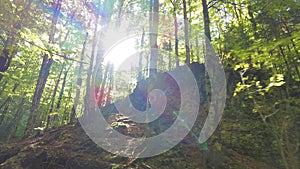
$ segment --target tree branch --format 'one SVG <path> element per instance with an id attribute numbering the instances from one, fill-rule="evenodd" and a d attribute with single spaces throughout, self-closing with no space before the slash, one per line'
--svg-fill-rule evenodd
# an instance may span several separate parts
<path id="1" fill-rule="evenodd" d="M 35 46 L 40 49 L 44 51 L 46 51 L 53 55 L 54 55 L 64 58 L 66 60 L 68 60 L 80 63 L 87 64 L 88 64 L 88 63 L 80 61 L 77 60 L 72 58 L 66 57 L 66 55 L 64 54 L 60 54 L 56 51 L 52 51 L 48 49 L 46 49 L 38 45 L 31 41 L 29 41 L 25 39 L 20 38 L 26 42 L 30 43 L 31 45 Z"/>
<path id="2" fill-rule="evenodd" d="M 216 0 L 214 1 L 207 2 L 209 3 L 207 5 L 208 7 L 209 10 L 210 8 L 215 6 L 216 4 L 220 2 L 221 1 Z M 214 3 L 213 4 L 213 2 L 214 2 Z"/>

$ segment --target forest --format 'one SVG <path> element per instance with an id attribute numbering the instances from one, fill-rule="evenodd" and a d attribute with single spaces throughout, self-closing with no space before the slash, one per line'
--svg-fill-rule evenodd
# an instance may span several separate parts
<path id="1" fill-rule="evenodd" d="M 0 168 L 9 169 L 188 169 L 300 169 L 300 0 L 122 0 L 0 0 Z"/>

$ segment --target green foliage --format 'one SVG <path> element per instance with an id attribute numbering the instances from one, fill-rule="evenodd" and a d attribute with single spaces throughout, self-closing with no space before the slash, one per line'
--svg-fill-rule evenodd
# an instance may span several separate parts
<path id="1" fill-rule="evenodd" d="M 233 74 L 228 73 L 229 88 L 233 90 L 228 101 L 218 138 L 222 145 L 280 168 L 296 168 L 299 163 L 295 154 L 299 153 L 300 117 L 299 83 L 300 79 L 300 6 L 299 1 L 292 0 L 242 1 L 231 0 L 227 1 L 209 1 L 210 24 L 213 44 L 226 70 L 230 70 Z M 85 95 L 87 72 L 91 56 L 90 48 L 83 50 L 83 44 L 88 33 L 88 44 L 93 36 L 95 16 L 100 11 L 101 16 L 109 20 L 117 20 L 120 14 L 133 14 L 149 11 L 149 1 L 144 0 L 138 1 L 111 1 L 107 0 L 99 1 L 62 1 L 62 6 L 55 29 L 51 30 L 54 3 L 47 1 L 22 1 L 0 0 L 0 57 L 4 59 L 5 49 L 9 52 L 10 63 L 8 69 L 0 72 L 2 78 L 0 82 L 0 117 L 4 117 L 0 125 L 1 142 L 22 137 L 27 124 L 27 120 L 32 114 L 30 109 L 42 65 L 43 57 L 46 56 L 54 61 L 42 95 L 38 110 L 38 124 L 37 129 L 43 129 L 60 126 L 69 123 L 78 84 L 77 78 L 83 82 L 79 91 L 81 96 Z M 192 53 L 192 60 L 203 62 L 204 50 L 203 43 L 200 38 L 203 27 L 202 7 L 201 1 L 187 1 L 190 26 L 190 45 Z M 117 90 L 114 94 L 113 102 L 131 93 L 135 86 L 137 73 L 122 72 L 115 76 Z M 163 1 L 160 5 L 160 11 L 173 17 L 176 9 L 176 15 L 181 22 L 183 13 L 181 0 Z M 159 24 L 160 31 L 168 36 L 158 35 L 159 47 L 163 43 L 164 38 L 174 43 L 173 19 Z M 175 49 L 173 47 L 160 55 L 160 70 L 168 70 L 166 59 L 171 54 L 173 63 Z M 181 27 L 178 33 L 179 43 L 179 60 L 183 63 L 185 59 L 184 33 Z M 78 99 L 77 116 L 84 110 L 84 98 Z M 49 43 L 49 36 L 54 33 L 54 43 Z M 113 123 L 112 127 L 124 126 L 124 124 Z M 144 48 L 149 46 L 149 41 L 145 40 Z M 236 168 L 242 168 L 237 165 L 229 167 Z M 166 164 L 173 161 L 165 160 Z M 97 57 L 102 56 L 98 53 Z"/>
<path id="2" fill-rule="evenodd" d="M 299 112 L 298 106 L 289 104 L 293 100 L 297 100 L 299 89 L 297 85 L 299 82 L 299 49 L 296 44 L 299 44 L 299 37 L 295 37 L 299 34 L 299 11 L 299 3 L 291 0 L 281 1 L 251 1 L 241 4 L 238 2 L 234 4 L 227 3 L 224 12 L 226 11 L 230 17 L 230 23 L 218 27 L 221 33 L 217 42 L 221 44 L 219 48 L 224 64 L 235 70 L 238 79 L 233 96 L 233 100 L 227 106 L 227 115 L 222 126 L 224 129 L 221 133 L 225 144 L 232 147 L 240 152 L 259 158 L 264 161 L 268 162 L 269 152 L 273 152 L 281 159 L 275 165 L 284 168 L 297 168 L 297 158 L 290 158 L 294 152 L 290 148 L 297 146 L 299 140 L 299 136 L 294 136 L 293 130 L 300 130 L 296 126 L 296 121 L 297 117 L 293 112 Z"/>

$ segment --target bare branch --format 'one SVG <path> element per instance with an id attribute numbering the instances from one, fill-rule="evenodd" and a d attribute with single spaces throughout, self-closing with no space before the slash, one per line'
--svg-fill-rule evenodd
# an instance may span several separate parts
<path id="1" fill-rule="evenodd" d="M 216 4 L 220 2 L 221 1 L 216 0 L 215 1 L 211 1 L 206 5 L 208 5 L 208 9 L 210 9 L 210 8 L 215 6 Z"/>

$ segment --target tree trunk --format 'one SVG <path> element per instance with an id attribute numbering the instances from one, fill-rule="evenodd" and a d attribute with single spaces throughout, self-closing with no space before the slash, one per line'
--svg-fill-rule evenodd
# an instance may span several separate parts
<path id="1" fill-rule="evenodd" d="M 12 97 L 10 96 L 9 96 L 0 107 L 0 111 L 4 106 L 4 108 L 0 117 L 0 125 L 2 125 L 4 119 L 7 113 L 7 111 L 9 107 L 10 102 L 12 101 Z M 15 93 L 16 90 L 19 85 L 17 82 L 14 86 L 14 89 L 13 87 L 12 93 Z"/>
<path id="2" fill-rule="evenodd" d="M 210 25 L 210 21 L 208 9 L 207 2 L 206 0 L 202 0 L 203 13 L 204 19 L 204 26 L 205 34 L 209 41 L 211 41 Z"/>
<path id="3" fill-rule="evenodd" d="M 86 31 L 85 41 L 84 41 L 81 53 L 81 57 L 80 60 L 78 73 L 77 80 L 76 88 L 76 92 L 74 100 L 74 102 L 71 112 L 70 119 L 70 123 L 75 123 L 76 121 L 76 112 L 80 96 L 80 89 L 82 85 L 82 77 L 83 63 L 85 51 L 86 44 L 88 36 L 88 34 Z"/>
<path id="4" fill-rule="evenodd" d="M 56 110 L 59 110 L 61 106 L 61 102 L 63 97 L 64 91 L 66 85 L 67 77 L 69 71 L 71 67 L 70 65 L 69 67 L 64 73 L 63 81 L 59 95 L 56 107 Z"/>
<path id="5" fill-rule="evenodd" d="M 51 100 L 51 103 L 49 111 L 47 116 L 47 120 L 45 130 L 48 130 L 50 124 L 51 114 L 53 111 L 55 101 L 56 95 L 60 81 L 65 65 L 65 63 L 63 63 L 62 67 L 59 74 L 54 88 L 53 93 Z"/>
<path id="6" fill-rule="evenodd" d="M 187 15 L 186 0 L 183 0 L 183 5 L 184 21 L 184 31 L 185 41 L 186 57 L 185 63 L 188 64 L 190 63 L 190 53 L 189 38 L 189 33 L 188 24 L 189 24 L 188 20 Z"/>
<path id="7" fill-rule="evenodd" d="M 150 7 L 151 5 L 150 10 L 150 43 L 151 47 L 150 60 L 150 72 L 149 76 L 152 77 L 153 77 L 153 75 L 157 73 L 157 63 L 158 49 L 157 38 L 158 30 L 159 14 L 158 16 L 159 8 L 159 0 L 153 0 L 153 8 L 151 3 Z"/>
<path id="8" fill-rule="evenodd" d="M 196 45 L 196 52 L 197 62 L 200 63 L 200 54 L 199 45 L 198 36 L 197 36 L 195 41 Z"/>
<path id="9" fill-rule="evenodd" d="M 63 81 L 60 92 L 58 98 L 58 100 L 56 106 L 55 112 L 58 112 L 61 106 L 61 104 L 63 97 L 66 84 L 67 78 L 68 73 L 71 67 L 70 65 L 69 67 L 64 73 Z M 58 113 L 56 113 L 53 118 L 53 122 L 54 126 L 57 126 L 59 124 L 58 121 L 59 120 L 58 117 L 59 117 Z"/>
<path id="10" fill-rule="evenodd" d="M 64 108 L 63 117 L 61 123 L 58 125 L 63 125 L 68 123 L 69 120 L 70 122 L 70 116 L 69 105 L 67 104 L 68 103 L 70 103 L 72 102 L 73 96 L 72 98 L 73 90 L 71 87 L 68 92 L 68 99 L 66 101 L 67 103 L 66 104 L 63 105 L 65 105 Z"/>
<path id="11" fill-rule="evenodd" d="M 172 63 L 171 59 L 172 55 L 171 54 L 171 50 L 169 50 L 168 53 L 168 61 L 169 59 L 168 64 L 168 70 L 171 71 L 172 67 Z"/>
<path id="12" fill-rule="evenodd" d="M 13 56 L 16 53 L 13 49 L 12 51 L 12 46 L 14 39 L 10 37 L 7 37 L 9 38 L 5 41 L 4 46 L 2 52 L 2 56 L 0 56 L 0 81 L 1 81 L 3 77 L 3 73 L 7 71 L 11 63 Z"/>
<path id="13" fill-rule="evenodd" d="M 94 75 L 95 75 L 93 79 L 95 82 L 95 96 L 97 96 L 98 95 L 103 76 L 103 72 L 102 68 L 104 56 L 105 51 L 104 50 L 102 47 L 104 43 L 103 40 L 105 38 L 105 34 L 104 31 L 106 30 L 102 30 L 100 33 L 100 37 L 99 39 L 97 48 L 98 48 L 97 54 L 96 61 L 94 69 Z M 104 22 L 102 18 L 101 25 L 102 26 L 104 26 L 106 22 L 105 20 Z"/>
<path id="14" fill-rule="evenodd" d="M 138 76 L 137 81 L 139 81 L 143 79 L 143 63 L 142 65 L 143 61 L 143 52 L 144 44 L 144 40 L 145 32 L 143 27 L 143 32 L 141 40 L 141 47 L 142 49 L 139 55 L 139 61 Z"/>
<path id="15" fill-rule="evenodd" d="M 179 44 L 178 31 L 178 23 L 176 13 L 177 10 L 175 4 L 173 4 L 174 10 L 174 20 L 175 30 L 174 34 L 175 38 L 175 53 L 176 67 L 179 67 L 179 52 L 178 48 Z"/>
<path id="16" fill-rule="evenodd" d="M 93 69 L 95 56 L 94 57 L 97 40 L 97 34 L 98 22 L 100 15 L 101 17 L 101 26 L 103 26 L 107 24 L 110 20 L 110 18 L 112 14 L 112 9 L 116 1 L 115 0 L 111 1 L 105 0 L 102 5 L 100 0 L 97 2 L 104 7 L 103 10 L 105 11 L 100 11 L 96 8 L 96 13 L 95 26 L 93 38 L 92 51 L 89 68 L 88 70 L 87 81 L 86 85 L 87 85 L 85 98 L 84 101 L 85 104 L 84 115 L 88 115 L 85 113 L 88 113 L 88 108 L 92 106 L 96 106 L 89 104 L 94 101 L 95 95 L 95 93 L 97 96 L 97 91 L 91 91 L 91 79 L 101 77 L 102 75 L 101 71 L 96 74 L 96 76 L 92 76 L 92 74 L 96 68 L 97 67 L 101 65 L 103 60 L 104 51 L 102 47 L 104 42 L 102 42 L 102 38 L 103 40 L 105 35 L 103 32 L 106 30 L 102 30 L 100 35 L 101 37 L 97 48 L 98 48 L 96 59 L 95 69 Z M 102 27 L 102 29 L 104 28 L 106 27 Z M 93 93 L 94 95 L 90 95 Z M 118 16 L 121 17 L 121 16 L 122 15 Z"/>
<path id="17" fill-rule="evenodd" d="M 110 79 L 107 95 L 106 100 L 106 104 L 104 105 L 106 105 L 110 104 L 112 100 L 111 96 L 111 92 L 113 88 L 114 82 L 113 72 L 114 68 L 113 65 L 111 65 L 109 73 L 110 77 Z"/>
<path id="18" fill-rule="evenodd" d="M 104 104 L 105 98 L 104 100 L 105 96 L 105 86 L 106 84 L 109 71 L 109 70 L 111 66 L 109 63 L 106 67 L 104 74 L 103 80 L 100 87 L 99 96 L 97 93 L 97 99 L 98 107 L 102 107 Z"/>
<path id="19" fill-rule="evenodd" d="M 188 27 L 189 33 L 189 37 L 188 35 L 189 39 L 189 44 L 190 54 L 190 58 L 191 62 L 194 62 L 194 56 L 193 49 L 192 38 L 193 40 L 192 31 L 192 26 L 190 26 Z M 192 17 L 192 10 L 191 12 L 192 7 L 191 4 L 192 0 L 188 0 L 188 6 L 190 10 L 189 11 L 189 15 L 188 21 L 187 19 L 189 26 L 190 24 L 191 21 L 189 19 L 193 18 Z"/>
<path id="20" fill-rule="evenodd" d="M 250 22 L 251 22 L 254 35 L 254 39 L 256 40 L 260 37 L 258 37 L 257 28 L 257 24 L 255 20 L 254 15 L 252 10 L 252 6 L 250 4 L 248 7 L 248 14 L 250 17 Z"/>
<path id="21" fill-rule="evenodd" d="M 29 136 L 34 134 L 34 128 L 38 123 L 39 125 L 38 112 L 38 108 L 44 89 L 46 82 L 48 78 L 53 61 L 53 60 L 48 54 L 44 54 L 42 63 L 39 75 L 34 94 L 32 101 L 32 104 L 30 110 L 31 113 L 27 123 L 27 126 L 25 132 L 25 137 Z M 52 20 L 51 31 L 49 35 L 49 44 L 54 44 L 54 37 L 56 29 L 56 25 L 58 20 L 59 12 L 60 14 L 61 4 L 62 0 L 57 0 L 56 6 Z"/>
<path id="22" fill-rule="evenodd" d="M 122 16 L 122 15 L 124 3 L 124 0 L 119 0 L 118 8 L 119 8 L 117 20 L 117 24 L 116 22 L 118 28 L 121 24 Z"/>
<path id="23" fill-rule="evenodd" d="M 13 46 L 13 44 L 17 44 L 16 39 L 14 38 L 16 35 L 19 36 L 21 35 L 17 32 L 22 29 L 22 23 L 24 18 L 26 18 L 25 14 L 30 10 L 31 5 L 33 1 L 31 0 L 29 0 L 27 4 L 22 4 L 22 10 L 18 10 L 21 8 L 16 7 L 19 9 L 14 11 L 15 18 L 21 18 L 16 20 L 19 20 L 10 26 L 12 26 L 14 30 L 18 30 L 18 31 L 11 33 L 10 33 L 6 36 L 8 37 L 4 43 L 2 52 L 2 56 L 0 56 L 0 81 L 1 81 L 3 77 L 3 73 L 7 71 L 11 63 L 12 59 L 17 52 Z"/>
<path id="24" fill-rule="evenodd" d="M 292 79 L 292 74 L 291 76 L 292 71 L 290 65 L 291 64 L 287 61 L 289 60 L 287 59 L 283 49 L 281 45 L 279 45 L 279 50 L 280 54 L 282 57 L 286 66 L 287 72 L 286 70 L 287 74 L 288 77 L 286 77 L 290 80 L 286 80 L 289 84 L 291 77 Z"/>
<path id="25" fill-rule="evenodd" d="M 12 136 L 16 133 L 17 129 L 18 126 L 22 117 L 22 113 L 21 115 L 23 108 L 24 104 L 26 100 L 26 93 L 27 95 L 26 91 L 23 95 L 24 97 L 22 98 L 21 99 L 16 112 L 12 121 L 12 122 L 8 128 L 9 134 L 7 138 L 7 142 L 9 142 Z"/>
<path id="26" fill-rule="evenodd" d="M 84 116 L 87 116 L 88 111 L 91 101 L 92 103 L 91 92 L 92 94 L 91 87 L 91 81 L 93 70 L 95 56 L 95 52 L 97 41 L 97 31 L 98 27 L 99 13 L 96 13 L 95 24 L 93 35 L 92 49 L 91 54 L 89 65 L 88 72 L 87 71 L 86 88 L 86 94 L 84 100 Z"/>

